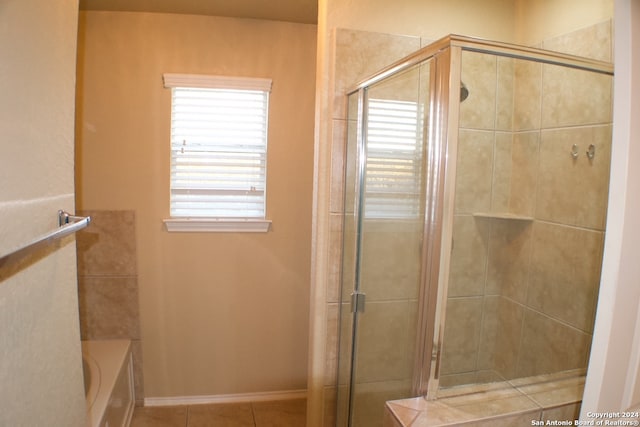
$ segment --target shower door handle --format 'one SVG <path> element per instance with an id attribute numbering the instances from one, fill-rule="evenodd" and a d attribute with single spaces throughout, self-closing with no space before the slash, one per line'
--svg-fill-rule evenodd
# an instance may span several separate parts
<path id="1" fill-rule="evenodd" d="M 363 313 L 365 310 L 365 306 L 366 294 L 359 291 L 354 291 L 351 295 L 351 313 Z"/>

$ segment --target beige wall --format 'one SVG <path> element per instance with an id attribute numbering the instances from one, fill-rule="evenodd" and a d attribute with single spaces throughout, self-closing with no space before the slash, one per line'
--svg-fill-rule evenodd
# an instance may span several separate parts
<path id="1" fill-rule="evenodd" d="M 73 150 L 74 96 L 78 1 L 70 0 L 53 2 L 46 0 L 11 0 L 0 3 L 0 94 L 0 147 L 0 257 L 14 248 L 56 228 L 58 208 L 74 211 Z M 77 300 L 75 248 L 72 238 L 65 238 L 60 245 L 37 253 L 18 266 L 3 264 L 0 269 L 0 399 L 3 403 L 0 413 L 0 426 L 83 426 L 86 417 L 83 387 Z"/>
<path id="2" fill-rule="evenodd" d="M 438 1 L 403 0 L 398 2 L 353 0 L 347 1 L 319 0 L 316 104 L 316 147 L 314 183 L 314 215 L 312 268 L 309 380 L 308 426 L 332 425 L 336 393 L 331 386 L 335 381 L 337 318 L 337 306 L 334 299 L 339 278 L 336 273 L 336 260 L 340 260 L 340 196 L 343 154 L 342 145 L 345 138 L 344 91 L 365 77 L 434 39 L 453 33 L 510 42 L 535 44 L 550 36 L 562 34 L 605 21 L 612 17 L 611 0 L 598 0 L 580 3 L 580 13 L 575 12 L 576 3 L 572 1 L 540 2 L 534 7 L 524 0 L 512 2 L 492 1 Z M 546 22 L 552 18 L 556 25 L 546 30 Z M 343 44 L 345 36 L 351 40 Z"/>
<path id="3" fill-rule="evenodd" d="M 610 19 L 613 15 L 613 0 L 485 0 L 481 1 L 465 0 L 451 0 L 447 1 L 435 0 L 404 0 L 397 2 L 390 2 L 386 0 L 327 0 L 327 21 L 336 28 L 345 28 L 402 35 L 411 35 L 434 39 L 450 33 L 523 44 L 532 44 Z"/>
<path id="4" fill-rule="evenodd" d="M 526 0 L 517 0 L 516 5 L 516 39 L 519 44 L 533 45 L 550 38 L 578 30 L 587 26 L 611 19 L 613 16 L 614 0 L 538 0 L 534 1 Z"/>
<path id="5" fill-rule="evenodd" d="M 513 0 L 484 0 L 480 1 L 466 0 L 405 0 L 399 1 L 377 0 L 327 0 L 327 21 L 331 27 L 403 35 L 419 36 L 433 40 L 451 33 L 507 41 L 514 41 L 517 5 Z"/>
<path id="6" fill-rule="evenodd" d="M 135 209 L 142 347 L 146 397 L 166 397 L 227 394 L 306 389 L 311 203 L 313 144 L 313 111 L 316 26 L 310 25 L 185 15 L 105 12 L 81 13 L 78 78 L 77 155 L 78 204 L 81 209 Z M 267 217 L 273 221 L 272 230 L 266 234 L 236 233 L 167 233 L 161 221 L 169 216 L 169 141 L 170 91 L 161 86 L 164 72 L 265 77 L 273 78 L 270 109 L 267 208 Z"/>

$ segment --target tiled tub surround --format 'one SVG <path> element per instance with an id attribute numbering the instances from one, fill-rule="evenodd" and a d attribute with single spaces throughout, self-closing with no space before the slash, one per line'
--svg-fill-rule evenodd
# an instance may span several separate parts
<path id="1" fill-rule="evenodd" d="M 83 210 L 78 214 L 92 216 L 91 226 L 77 234 L 78 274 L 78 286 L 81 336 L 82 340 L 104 340 L 121 339 L 130 340 L 134 364 L 134 379 L 136 404 L 141 405 L 144 398 L 140 333 L 135 230 L 135 215 L 134 211 L 108 210 Z"/>
<path id="2" fill-rule="evenodd" d="M 575 370 L 559 374 L 535 376 L 509 381 L 478 385 L 455 387 L 442 394 L 438 400 L 429 401 L 422 397 L 387 402 L 385 406 L 384 427 L 431 427 L 460 425 L 482 427 L 522 426 L 533 425 L 533 421 L 572 421 L 578 419 L 584 384 L 584 370 Z"/>

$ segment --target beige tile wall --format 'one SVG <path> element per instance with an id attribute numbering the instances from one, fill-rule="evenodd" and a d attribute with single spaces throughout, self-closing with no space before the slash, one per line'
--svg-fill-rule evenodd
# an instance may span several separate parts
<path id="1" fill-rule="evenodd" d="M 131 339 L 134 362 L 135 395 L 137 404 L 141 405 L 144 398 L 138 292 L 136 248 L 135 238 L 136 228 L 134 211 L 94 210 L 87 210 L 80 213 L 91 217 L 91 225 L 77 234 L 78 286 L 81 336 L 82 340 Z"/>
<path id="2" fill-rule="evenodd" d="M 479 212 L 487 212 L 491 210 L 492 175 L 494 159 L 495 132 L 475 129 L 461 129 L 459 135 L 457 167 L 455 209 L 457 214 Z"/>
<path id="3" fill-rule="evenodd" d="M 447 301 L 445 328 L 446 346 L 443 348 L 441 374 L 446 375 L 477 371 L 477 363 L 483 312 L 483 296 L 452 298 Z"/>
<path id="4" fill-rule="evenodd" d="M 605 223 L 611 143 L 611 123 L 603 123 L 582 127 L 560 128 L 544 130 L 540 133 L 540 168 L 536 210 L 536 217 L 542 220 L 585 228 L 603 230 Z M 578 146 L 579 156 L 575 161 L 566 161 L 574 143 Z M 595 147 L 595 156 L 592 161 L 587 158 L 586 151 L 592 143 Z"/>
<path id="5" fill-rule="evenodd" d="M 454 241 L 440 385 L 447 386 L 476 381 L 482 376 L 505 379 L 587 367 L 599 282 L 603 246 L 611 144 L 611 77 L 560 67 L 464 52 L 462 77 L 471 94 L 461 107 Z M 544 47 L 606 60 L 611 58 L 610 21 L 543 43 Z M 533 217 L 533 222 L 473 217 L 472 212 L 505 212 Z M 596 156 L 590 160 L 585 153 L 591 143 L 595 146 Z M 575 160 L 570 154 L 574 143 L 578 146 L 579 157 Z"/>

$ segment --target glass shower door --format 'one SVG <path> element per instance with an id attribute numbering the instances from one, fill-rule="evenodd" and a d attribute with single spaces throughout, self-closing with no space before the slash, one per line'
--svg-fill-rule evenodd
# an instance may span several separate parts
<path id="1" fill-rule="evenodd" d="M 427 148 L 426 144 L 428 119 L 431 64 L 426 62 L 351 95 L 349 102 L 349 128 L 347 145 L 342 284 L 340 347 L 338 377 L 338 426 L 367 427 L 382 426 L 384 401 L 411 396 L 418 320 L 418 300 L 421 281 L 422 243 L 425 219 L 425 176 Z"/>

